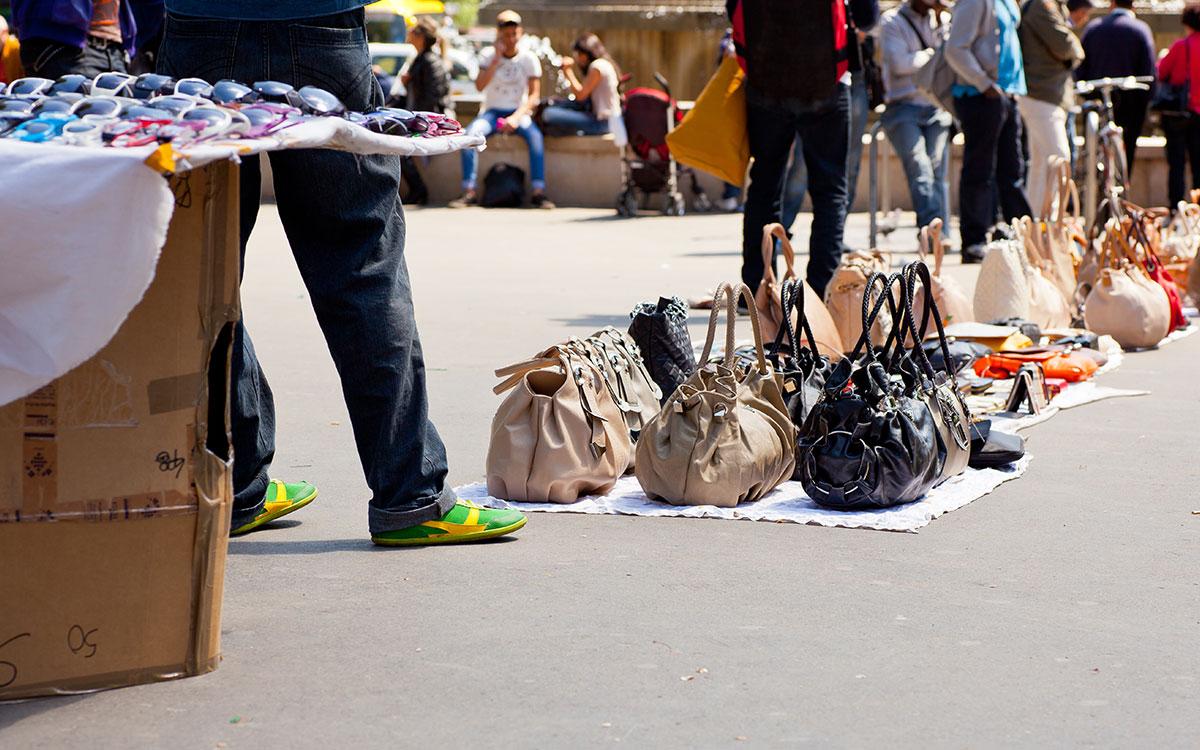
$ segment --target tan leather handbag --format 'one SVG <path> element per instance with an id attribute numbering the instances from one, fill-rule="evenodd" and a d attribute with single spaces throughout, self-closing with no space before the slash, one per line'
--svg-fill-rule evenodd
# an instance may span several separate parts
<path id="1" fill-rule="evenodd" d="M 931 278 L 933 293 L 933 298 L 940 313 L 943 325 L 975 321 L 971 302 L 959 284 L 952 278 L 942 275 L 944 252 L 941 240 L 943 224 L 941 219 L 934 219 L 929 226 L 921 228 L 919 252 L 922 260 L 928 263 L 928 255 L 932 253 L 934 261 Z M 925 286 L 916 287 L 913 303 L 916 309 L 923 309 L 925 305 Z"/>
<path id="2" fill-rule="evenodd" d="M 626 471 L 633 453 L 631 438 L 621 411 L 605 385 L 603 375 L 584 355 L 569 347 L 555 346 L 532 360 L 495 371 L 498 377 L 508 378 L 493 389 L 498 394 L 508 391 L 493 420 L 486 464 L 488 493 L 496 498 L 519 501 L 570 503 L 585 495 L 606 493 Z"/>
<path id="3" fill-rule="evenodd" d="M 887 274 L 891 266 L 891 256 L 875 251 L 856 251 L 845 253 L 826 290 L 825 303 L 843 344 L 851 349 L 861 336 L 863 323 L 863 298 L 869 278 L 875 273 Z M 886 305 L 872 325 L 871 342 L 880 347 L 886 342 L 892 327 L 892 317 Z"/>
<path id="4" fill-rule="evenodd" d="M 782 379 L 765 360 L 759 318 L 748 287 L 739 283 L 738 290 L 750 307 L 757 361 L 744 368 L 735 368 L 733 356 L 737 305 L 733 286 L 724 283 L 716 290 L 701 367 L 668 399 L 659 415 L 646 426 L 638 442 L 635 474 L 647 496 L 676 505 L 714 505 L 727 508 L 763 497 L 794 473 L 795 431 L 782 395 Z M 725 359 L 720 364 L 705 364 L 712 347 L 723 301 L 727 317 Z"/>
<path id="5" fill-rule="evenodd" d="M 627 333 L 609 325 L 586 338 L 573 338 L 565 345 L 583 353 L 602 373 L 609 391 L 620 410 L 631 433 L 636 436 L 649 421 L 658 413 L 662 393 L 646 368 L 638 346 Z"/>
<path id="6" fill-rule="evenodd" d="M 1031 236 L 1041 258 L 1044 273 L 1055 285 L 1066 299 L 1071 300 L 1074 296 L 1077 285 L 1076 268 L 1079 261 L 1075 251 L 1076 238 L 1080 233 L 1078 217 L 1071 212 L 1072 205 L 1077 208 L 1080 204 L 1079 195 L 1076 185 L 1071 176 L 1070 161 L 1059 157 L 1051 157 L 1051 174 L 1041 221 L 1032 222 Z"/>
<path id="7" fill-rule="evenodd" d="M 1149 277 L 1133 256 L 1120 225 L 1114 220 L 1110 220 L 1105 228 L 1101 269 L 1098 280 L 1087 296 L 1084 310 L 1086 327 L 1096 334 L 1110 336 L 1126 349 L 1155 346 L 1169 333 L 1171 320 L 1170 302 L 1165 291 Z"/>
<path id="8" fill-rule="evenodd" d="M 798 279 L 795 270 L 795 254 L 785 229 L 781 224 L 774 223 L 764 226 L 762 248 L 764 275 L 753 300 L 760 317 L 763 335 L 768 340 L 774 340 L 782 326 L 781 280 L 777 280 L 773 269 L 774 239 L 780 240 L 785 268 L 783 279 Z M 806 282 L 802 282 L 804 291 L 804 309 L 817 342 L 802 342 L 806 345 L 814 346 L 833 362 L 843 356 L 843 343 L 837 327 L 824 303 Z"/>

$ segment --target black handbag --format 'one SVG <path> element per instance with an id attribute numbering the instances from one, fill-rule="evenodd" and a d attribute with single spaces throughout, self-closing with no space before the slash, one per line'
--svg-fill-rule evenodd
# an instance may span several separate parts
<path id="1" fill-rule="evenodd" d="M 895 305 L 890 294 L 893 286 L 900 283 L 902 304 L 909 287 L 901 273 L 886 277 L 877 273 L 869 279 L 863 305 L 869 305 L 875 285 L 882 283 L 882 293 L 866 313 L 863 332 L 851 355 L 836 364 L 826 381 L 819 400 L 808 416 L 800 443 L 801 482 L 807 494 L 818 504 L 836 510 L 880 509 L 915 501 L 924 495 L 939 478 L 941 469 L 937 430 L 931 410 L 912 384 L 888 371 L 883 360 L 890 359 L 897 365 L 902 357 L 887 357 L 886 350 L 889 345 L 902 346 L 903 321 L 893 330 L 883 352 L 877 352 L 870 342 L 870 331 L 884 304 Z"/>
<path id="2" fill-rule="evenodd" d="M 639 348 L 645 365 L 651 376 L 662 392 L 660 403 L 664 403 L 681 383 L 686 381 L 696 369 L 695 353 L 687 326 L 687 305 L 678 297 L 659 299 L 658 303 L 641 303 L 632 312 L 629 333 Z"/>
<path id="3" fill-rule="evenodd" d="M 809 342 L 817 341 L 805 315 L 803 286 L 793 279 L 786 279 L 781 287 L 781 304 L 784 324 L 780 329 L 767 357 L 783 380 L 783 393 L 792 421 L 801 430 L 809 413 L 820 397 L 821 391 L 832 369 L 832 365 L 827 357 L 816 350 L 802 345 L 792 322 L 792 315 L 794 310 L 801 329 Z"/>

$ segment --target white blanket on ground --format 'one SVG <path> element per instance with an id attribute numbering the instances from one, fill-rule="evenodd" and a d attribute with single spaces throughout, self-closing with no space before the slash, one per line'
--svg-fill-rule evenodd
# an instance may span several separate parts
<path id="1" fill-rule="evenodd" d="M 890 531 L 914 532 L 945 513 L 956 510 L 989 493 L 1001 484 L 1022 476 L 1031 458 L 1027 456 L 1006 469 L 969 470 L 934 489 L 919 501 L 887 509 L 848 512 L 825 509 L 815 504 L 804 492 L 799 482 L 786 482 L 762 499 L 732 508 L 710 506 L 674 506 L 648 499 L 633 476 L 623 477 L 608 495 L 587 497 L 572 504 L 512 503 L 489 496 L 485 484 L 479 483 L 456 488 L 459 497 L 490 508 L 511 508 L 528 511 L 734 519 L 799 523 L 833 527 L 863 528 Z"/>
<path id="2" fill-rule="evenodd" d="M 165 179 L 143 163 L 156 147 L 131 149 L 70 147 L 56 144 L 32 144 L 0 139 L 0 184 L 7 199 L 0 201 L 0 406 L 27 395 L 89 359 L 110 340 L 151 283 L 175 204 Z M 429 155 L 482 146 L 482 139 L 472 136 L 401 138 L 378 135 L 338 118 L 324 118 L 286 129 L 273 138 L 210 144 L 184 150 L 177 166 L 180 172 L 214 161 L 277 149 L 322 147 L 355 152 Z"/>

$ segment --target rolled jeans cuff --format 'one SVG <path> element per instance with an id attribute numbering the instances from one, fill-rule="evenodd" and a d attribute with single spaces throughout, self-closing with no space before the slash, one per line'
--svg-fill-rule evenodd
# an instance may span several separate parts
<path id="1" fill-rule="evenodd" d="M 403 510 L 388 510 L 369 505 L 369 532 L 375 534 L 406 529 L 428 521 L 441 519 L 455 505 L 457 498 L 453 491 L 447 487 L 435 498 L 426 504 L 415 508 Z"/>

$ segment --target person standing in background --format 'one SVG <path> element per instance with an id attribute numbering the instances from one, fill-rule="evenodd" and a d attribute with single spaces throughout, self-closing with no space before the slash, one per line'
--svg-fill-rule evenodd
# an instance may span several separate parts
<path id="1" fill-rule="evenodd" d="M 1027 93 L 1019 36 L 1020 10 L 1014 0 L 959 0 L 954 7 L 950 30 L 945 46 L 945 56 L 956 77 L 953 93 L 957 115 L 964 137 L 963 162 L 959 190 L 960 224 L 963 263 L 982 262 L 988 231 L 996 224 L 998 207 L 1006 221 L 1029 215 L 1030 209 L 1024 191 L 1025 159 L 1022 146 L 1022 125 L 1015 98 Z"/>
<path id="2" fill-rule="evenodd" d="M 933 25 L 938 13 L 931 0 L 909 0 L 907 3 L 887 12 L 880 23 L 879 36 L 887 100 L 882 122 L 889 141 L 902 162 L 919 227 L 925 227 L 939 217 L 948 231 L 948 151 L 951 116 L 919 90 L 913 82 L 913 73 L 933 57 L 935 49 L 943 44 L 942 27 Z"/>
<path id="3" fill-rule="evenodd" d="M 163 0 L 11 0 L 14 25 L 21 39 L 21 60 L 29 75 L 53 79 L 71 73 L 92 77 L 108 71 L 125 72 L 131 55 L 136 53 L 137 29 L 133 5 L 139 5 L 139 12 L 163 12 Z"/>
<path id="4" fill-rule="evenodd" d="M 1107 77 L 1144 76 L 1154 77 L 1156 70 L 1156 55 L 1152 32 L 1146 23 L 1136 18 L 1132 8 L 1134 0 L 1112 0 L 1112 11 L 1101 20 L 1089 24 L 1082 36 L 1082 45 L 1085 55 L 1084 61 L 1075 74 L 1078 80 L 1088 80 Z M 1138 139 L 1144 126 L 1152 91 L 1136 91 L 1114 90 L 1112 94 L 1114 123 L 1122 128 L 1127 164 L 1126 176 L 1132 178 Z"/>
<path id="5" fill-rule="evenodd" d="M 416 48 L 416 55 L 406 71 L 399 75 L 405 87 L 407 108 L 411 111 L 421 111 L 442 114 L 449 108 L 450 78 L 445 65 L 439 42 L 439 32 L 436 22 L 428 17 L 422 17 L 407 31 L 407 42 Z M 409 185 L 408 204 L 425 205 L 429 199 L 428 190 L 419 171 L 414 157 L 406 156 L 401 161 L 402 180 Z"/>
<path id="6" fill-rule="evenodd" d="M 0 83 L 10 83 L 24 76 L 24 70 L 20 60 L 20 45 L 16 36 L 11 33 L 7 21 L 0 15 Z"/>
<path id="7" fill-rule="evenodd" d="M 1197 83 L 1200 79 L 1200 4 L 1192 3 L 1183 8 L 1181 21 L 1187 32 L 1185 37 L 1175 42 L 1164 57 L 1158 62 L 1158 80 L 1160 85 L 1187 86 L 1188 98 L 1185 112 L 1161 112 L 1161 123 L 1166 139 L 1166 151 L 1169 171 L 1168 180 L 1169 207 L 1174 210 L 1180 201 L 1184 200 L 1188 186 L 1195 188 L 1200 187 L 1200 87 Z M 1186 182 L 1186 172 L 1190 164 L 1192 181 Z"/>
<path id="8" fill-rule="evenodd" d="M 1067 0 L 1066 6 L 1070 23 L 1076 34 L 1081 34 L 1090 19 L 1092 9 L 1095 7 L 1093 0 Z"/>
<path id="9" fill-rule="evenodd" d="M 804 13 L 778 13 L 778 0 L 730 0 L 727 4 L 740 62 L 746 74 L 747 128 L 752 165 L 743 224 L 742 280 L 754 291 L 763 277 L 762 227 L 780 220 L 781 199 L 788 156 L 797 137 L 801 139 L 813 206 L 807 281 L 821 297 L 841 260 L 847 203 L 847 163 L 850 129 L 850 48 L 855 42 L 847 13 L 853 14 L 854 26 L 870 28 L 878 18 L 878 0 L 840 0 L 818 0 Z"/>
<path id="10" fill-rule="evenodd" d="M 1029 148 L 1029 166 L 1026 184 L 1029 203 L 1036 216 L 1042 211 L 1050 172 L 1049 160 L 1053 157 L 1071 158 L 1071 146 L 1067 133 L 1067 112 L 1074 104 L 1074 83 L 1071 72 L 1083 61 L 1083 49 L 1067 18 L 1067 9 L 1063 0 L 1026 0 L 1019 29 L 1028 93 L 1017 100 L 1024 121 Z"/>

